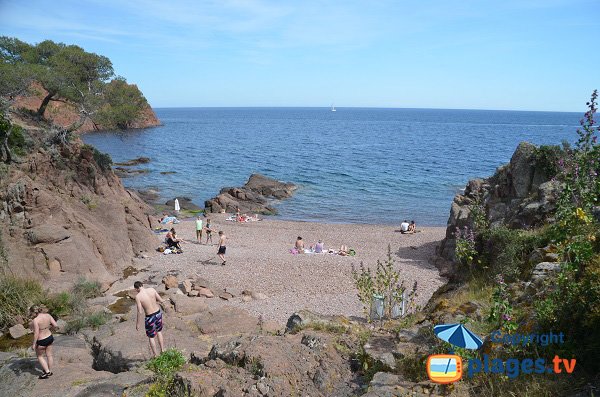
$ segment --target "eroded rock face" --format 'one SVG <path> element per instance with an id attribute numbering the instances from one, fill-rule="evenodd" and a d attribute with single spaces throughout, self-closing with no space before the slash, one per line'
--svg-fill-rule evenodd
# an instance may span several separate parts
<path id="1" fill-rule="evenodd" d="M 179 383 L 186 385 L 185 389 L 202 396 L 215 395 L 248 395 L 289 396 L 298 394 L 314 396 L 343 396 L 354 395 L 357 391 L 357 384 L 353 382 L 355 374 L 351 373 L 350 362 L 335 349 L 334 336 L 326 334 L 312 335 L 309 339 L 319 341 L 311 347 L 311 343 L 302 343 L 308 339 L 302 334 L 281 336 L 259 335 L 238 337 L 223 343 L 215 344 L 208 356 L 203 359 L 194 358 L 193 362 L 200 365 L 198 370 L 183 371 L 179 373 Z"/>
<path id="2" fill-rule="evenodd" d="M 217 213 L 222 211 L 235 213 L 238 207 L 242 213 L 276 214 L 276 210 L 269 204 L 269 199 L 282 199 L 291 197 L 297 186 L 291 183 L 286 183 L 258 174 L 252 174 L 246 184 L 241 187 L 228 187 L 221 190 L 218 196 L 205 202 L 205 207 L 207 212 Z"/>
<path id="3" fill-rule="evenodd" d="M 93 151 L 76 140 L 73 144 L 38 147 L 20 163 L 11 165 L 11 171 L 0 187 L 0 216 L 3 240 L 8 258 L 8 265 L 14 273 L 24 277 L 44 280 L 46 286 L 60 288 L 68 286 L 79 277 L 110 283 L 118 278 L 125 267 L 130 266 L 134 257 L 155 248 L 156 240 L 151 231 L 152 221 L 149 215 L 153 210 L 141 201 L 137 195 L 126 190 L 110 169 L 104 171 L 95 161 Z M 45 131 L 28 131 L 30 135 L 45 133 Z"/>
<path id="4" fill-rule="evenodd" d="M 492 227 L 503 225 L 513 228 L 528 228 L 542 224 L 545 220 L 551 217 L 556 208 L 556 202 L 562 189 L 558 182 L 550 180 L 550 176 L 546 172 L 536 161 L 536 147 L 530 143 L 522 142 L 515 151 L 509 164 L 499 167 L 492 177 L 485 179 L 476 179 L 469 181 L 463 194 L 456 195 L 451 206 L 450 215 L 445 239 L 438 248 L 438 255 L 447 260 L 454 261 L 455 233 L 457 228 L 461 229 L 465 227 L 472 228 L 474 220 L 473 206 L 478 203 L 483 209 L 485 216 Z"/>

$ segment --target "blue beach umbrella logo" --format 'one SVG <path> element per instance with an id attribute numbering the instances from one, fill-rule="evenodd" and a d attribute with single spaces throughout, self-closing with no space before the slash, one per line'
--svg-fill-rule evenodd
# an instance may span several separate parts
<path id="1" fill-rule="evenodd" d="M 434 326 L 434 332 L 437 337 L 457 347 L 475 350 L 479 349 L 483 344 L 482 340 L 475 334 L 469 330 L 462 324 L 445 324 Z"/>

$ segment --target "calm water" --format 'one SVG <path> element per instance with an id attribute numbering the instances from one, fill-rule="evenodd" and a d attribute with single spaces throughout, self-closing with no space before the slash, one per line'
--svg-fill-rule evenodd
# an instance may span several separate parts
<path id="1" fill-rule="evenodd" d="M 83 140 L 110 154 L 116 162 L 143 156 L 151 157 L 152 162 L 137 167 L 150 169 L 150 173 L 123 180 L 126 186 L 136 188 L 158 187 L 164 201 L 175 196 L 190 196 L 198 205 L 217 194 L 222 186 L 242 186 L 252 172 L 257 172 L 302 186 L 294 197 L 279 204 L 280 216 L 285 219 L 353 223 L 397 223 L 403 218 L 415 219 L 419 225 L 446 225 L 452 196 L 471 178 L 490 176 L 498 166 L 508 161 L 519 142 L 525 140 L 538 144 L 557 144 L 564 140 L 574 141 L 580 113 L 413 109 L 382 109 L 340 108 L 335 113 L 326 108 L 171 108 L 154 110 L 165 126 L 117 134 L 108 132 L 86 134 Z M 160 175 L 164 171 L 175 171 L 170 175 Z"/>

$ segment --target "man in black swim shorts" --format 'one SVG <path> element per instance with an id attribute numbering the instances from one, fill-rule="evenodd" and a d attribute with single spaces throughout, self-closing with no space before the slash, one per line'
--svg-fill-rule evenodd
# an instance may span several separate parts
<path id="1" fill-rule="evenodd" d="M 157 338 L 161 354 L 164 350 L 164 343 L 162 334 L 163 322 L 163 316 L 158 303 L 163 303 L 164 301 L 156 291 L 154 288 L 144 288 L 142 282 L 136 281 L 134 284 L 134 288 L 138 293 L 135 297 L 137 308 L 136 330 L 139 330 L 142 312 L 145 316 L 144 323 L 146 334 L 149 339 L 150 346 L 154 356 L 158 356 L 157 352 L 155 338 Z"/>
<path id="2" fill-rule="evenodd" d="M 226 240 L 227 238 L 223 231 L 218 231 L 219 237 L 219 246 L 217 254 L 222 261 L 222 262 L 223 267 L 226 263 L 225 257 L 224 256 L 226 252 Z"/>

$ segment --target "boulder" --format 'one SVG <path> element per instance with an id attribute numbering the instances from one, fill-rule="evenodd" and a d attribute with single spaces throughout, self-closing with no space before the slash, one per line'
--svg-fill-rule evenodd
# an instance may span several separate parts
<path id="1" fill-rule="evenodd" d="M 199 292 L 196 290 L 192 290 L 188 292 L 188 296 L 191 297 L 197 297 L 199 296 Z"/>
<path id="2" fill-rule="evenodd" d="M 166 202 L 165 205 L 171 208 L 174 208 L 175 199 L 178 199 L 180 205 L 180 209 L 182 210 L 195 211 L 200 211 L 203 209 L 197 205 L 193 203 L 191 199 L 187 197 L 176 197 Z"/>
<path id="3" fill-rule="evenodd" d="M 166 289 L 174 288 L 178 288 L 179 284 L 179 283 L 176 277 L 172 275 L 167 275 L 162 279 L 162 283 L 164 284 Z"/>
<path id="4" fill-rule="evenodd" d="M 9 328 L 9 333 L 12 339 L 18 339 L 32 332 L 30 330 L 25 328 L 22 324 L 17 324 Z"/>
<path id="5" fill-rule="evenodd" d="M 192 280 L 188 279 L 187 279 L 182 282 L 182 286 L 181 288 L 183 293 L 185 294 L 189 294 L 192 290 Z"/>
<path id="6" fill-rule="evenodd" d="M 224 300 L 229 300 L 235 297 L 234 296 L 234 295 L 229 292 L 225 291 L 223 291 L 218 294 L 219 298 L 223 299 Z"/>
<path id="7" fill-rule="evenodd" d="M 337 316 L 323 315 L 311 312 L 307 310 L 302 310 L 291 315 L 287 322 L 285 332 L 293 332 L 298 329 L 313 326 L 331 326 L 336 327 L 349 328 L 349 322 L 344 316 Z"/>
<path id="8" fill-rule="evenodd" d="M 208 288 L 200 287 L 194 287 L 194 290 L 197 291 L 199 296 L 209 298 L 213 298 L 214 296 L 213 292 Z"/>
<path id="9" fill-rule="evenodd" d="M 209 307 L 202 300 L 194 299 L 184 295 L 175 294 L 170 297 L 172 303 L 176 312 L 182 315 L 189 315 L 207 311 Z"/>
<path id="10" fill-rule="evenodd" d="M 59 320 L 56 320 L 57 325 L 54 329 L 55 332 L 59 334 L 63 334 L 66 333 L 68 325 L 66 321 L 62 319 L 57 319 Z"/>
<path id="11" fill-rule="evenodd" d="M 385 368 L 393 370 L 396 368 L 396 360 L 393 353 L 396 347 L 395 337 L 386 335 L 372 335 L 363 347 L 366 354 L 376 363 L 378 363 Z"/>
<path id="12" fill-rule="evenodd" d="M 245 185 L 241 187 L 228 187 L 221 189 L 219 195 L 205 202 L 206 211 L 214 213 L 223 212 L 229 212 L 234 213 L 239 208 L 242 213 L 276 214 L 276 210 L 269 205 L 269 198 L 280 199 L 291 197 L 293 193 L 297 188 L 294 184 L 281 182 L 271 178 L 258 174 L 252 174 Z"/>
<path id="13" fill-rule="evenodd" d="M 534 268 L 532 276 L 532 280 L 535 282 L 539 282 L 543 280 L 549 276 L 560 271 L 561 263 L 555 262 L 542 262 L 537 264 Z"/>

